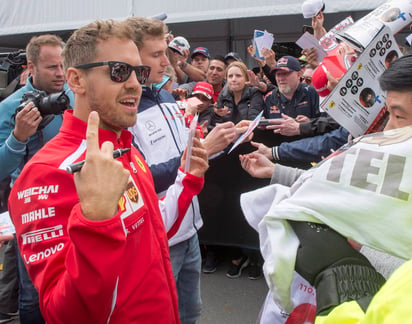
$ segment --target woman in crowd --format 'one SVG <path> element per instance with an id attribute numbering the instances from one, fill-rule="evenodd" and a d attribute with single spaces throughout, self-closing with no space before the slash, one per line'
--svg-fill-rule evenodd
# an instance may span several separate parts
<path id="1" fill-rule="evenodd" d="M 258 89 L 247 84 L 249 80 L 247 68 L 245 64 L 236 60 L 230 64 L 227 69 L 226 76 L 227 84 L 218 97 L 215 110 L 215 123 L 221 123 L 227 121 L 231 121 L 236 124 L 242 120 L 252 120 L 263 110 L 263 95 Z"/>

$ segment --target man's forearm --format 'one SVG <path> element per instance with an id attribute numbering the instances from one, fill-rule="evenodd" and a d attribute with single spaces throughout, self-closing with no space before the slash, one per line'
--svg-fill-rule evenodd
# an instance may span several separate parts
<path id="1" fill-rule="evenodd" d="M 190 64 L 186 62 L 185 62 L 178 67 L 192 80 L 197 81 L 202 81 L 206 79 L 206 73 Z"/>

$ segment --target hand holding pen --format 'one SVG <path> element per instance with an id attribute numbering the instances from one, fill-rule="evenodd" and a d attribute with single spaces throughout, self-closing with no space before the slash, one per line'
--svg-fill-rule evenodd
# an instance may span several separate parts
<path id="1" fill-rule="evenodd" d="M 85 160 L 83 160 L 70 165 L 66 168 L 66 171 L 71 174 L 80 171 L 83 166 L 85 162 Z M 113 151 L 113 159 L 115 159 L 121 156 L 127 152 L 130 151 L 130 148 L 126 148 L 124 149 L 117 149 Z"/>
<path id="2" fill-rule="evenodd" d="M 120 199 L 124 193 L 130 176 L 129 170 L 125 168 L 122 162 L 113 158 L 113 143 L 108 141 L 104 142 L 99 148 L 99 116 L 97 112 L 93 111 L 89 114 L 86 136 L 86 143 L 87 148 L 85 160 L 80 172 L 74 172 L 74 182 L 79 199 L 82 213 L 84 217 L 90 220 L 97 221 L 109 219 L 115 216 L 118 211 L 118 204 Z"/>

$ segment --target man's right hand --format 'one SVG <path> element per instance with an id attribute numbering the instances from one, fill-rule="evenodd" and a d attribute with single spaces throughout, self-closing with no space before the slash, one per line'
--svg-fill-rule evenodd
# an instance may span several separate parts
<path id="1" fill-rule="evenodd" d="M 251 57 L 258 63 L 260 67 L 262 67 L 266 65 L 266 61 L 258 58 L 254 56 L 256 52 L 256 50 L 255 46 L 251 45 L 249 45 L 247 49 L 248 52 Z"/>
<path id="2" fill-rule="evenodd" d="M 308 64 L 312 65 L 313 67 L 317 67 L 319 64 L 320 63 L 318 59 L 318 53 L 316 48 L 307 48 L 309 49 L 304 49 L 302 50 L 302 54 L 306 56 L 306 60 Z"/>
<path id="3" fill-rule="evenodd" d="M 37 107 L 34 107 L 33 102 L 29 102 L 25 107 L 16 114 L 15 121 L 15 127 L 13 131 L 13 134 L 16 139 L 21 142 L 26 142 L 30 136 L 35 134 L 39 125 L 42 120 L 40 113 Z"/>
<path id="4" fill-rule="evenodd" d="M 226 122 L 217 125 L 211 130 L 203 142 L 203 144 L 207 151 L 208 157 L 219 152 L 226 148 L 235 138 L 237 135 L 236 131 L 235 126 L 232 122 Z"/>
<path id="5" fill-rule="evenodd" d="M 257 148 L 257 151 L 254 152 L 264 155 L 267 159 L 271 160 L 273 159 L 272 154 L 272 150 L 271 148 L 267 146 L 262 143 L 258 143 L 258 142 L 251 141 L 251 145 Z"/>
<path id="6" fill-rule="evenodd" d="M 324 16 L 322 11 L 320 11 L 316 16 L 312 18 L 312 27 L 314 31 L 314 35 L 313 36 L 318 40 L 320 40 L 327 32 L 325 28 L 324 27 Z"/>
<path id="7" fill-rule="evenodd" d="M 262 48 L 261 52 L 264 57 L 266 64 L 272 69 L 276 67 L 276 54 L 272 49 Z"/>
<path id="8" fill-rule="evenodd" d="M 187 172 L 191 174 L 199 177 L 203 177 L 209 166 L 208 161 L 207 151 L 203 145 L 200 141 L 199 136 L 199 131 L 196 131 L 196 135 L 193 139 L 193 145 L 191 149 L 190 166 Z M 181 168 L 184 169 L 186 168 L 186 163 L 187 149 L 186 149 L 181 159 Z"/>
<path id="9" fill-rule="evenodd" d="M 86 136 L 87 147 L 85 163 L 80 172 L 74 173 L 74 180 L 84 217 L 90 220 L 99 221 L 109 219 L 116 215 L 118 208 L 118 203 L 126 188 L 130 174 L 128 170 L 124 168 L 122 163 L 113 158 L 113 144 L 110 142 L 104 142 L 99 150 L 98 132 L 99 128 L 99 116 L 97 112 L 93 111 L 89 115 Z"/>
<path id="10" fill-rule="evenodd" d="M 283 119 L 273 119 L 270 124 L 265 128 L 267 129 L 271 129 L 275 133 L 277 133 L 286 136 L 291 136 L 300 135 L 300 131 L 299 124 L 295 119 L 285 114 L 281 114 Z"/>
<path id="11" fill-rule="evenodd" d="M 330 72 L 328 71 L 327 70 L 326 74 L 328 82 L 327 84 L 327 88 L 330 92 L 331 91 L 335 88 L 338 83 L 340 78 L 338 79 L 334 78 Z"/>

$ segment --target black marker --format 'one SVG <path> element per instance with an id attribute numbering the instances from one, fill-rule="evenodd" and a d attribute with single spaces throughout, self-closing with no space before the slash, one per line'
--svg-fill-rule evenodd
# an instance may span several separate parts
<path id="1" fill-rule="evenodd" d="M 66 168 L 66 171 L 71 174 L 80 171 L 86 161 L 83 160 L 70 165 Z M 131 150 L 130 148 L 126 148 L 124 149 L 117 149 L 113 151 L 113 158 L 115 159 L 121 156 L 125 153 Z"/>

